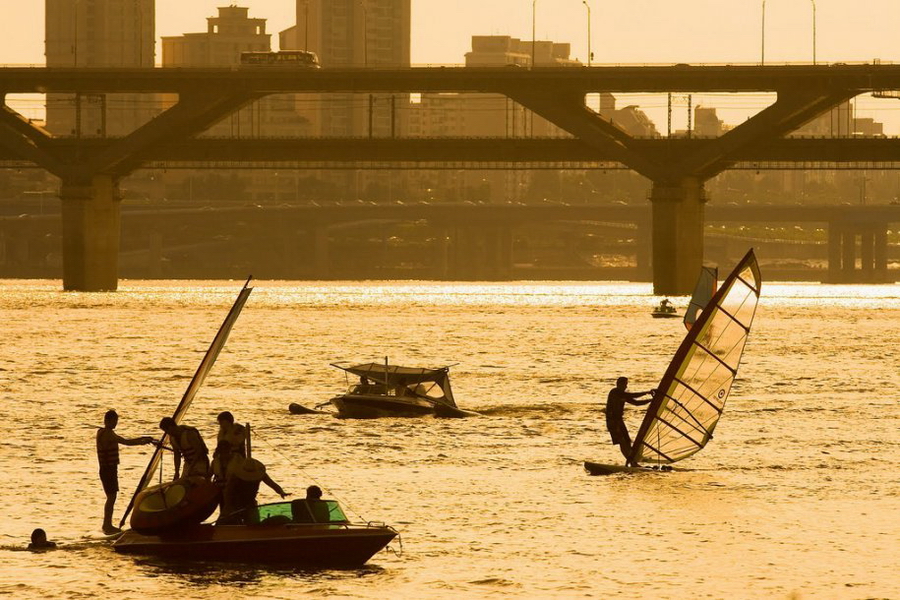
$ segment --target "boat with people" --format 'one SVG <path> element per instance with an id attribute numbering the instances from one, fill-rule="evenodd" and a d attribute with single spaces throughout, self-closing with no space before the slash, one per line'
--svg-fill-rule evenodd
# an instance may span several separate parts
<path id="1" fill-rule="evenodd" d="M 688 331 L 656 389 L 624 466 L 585 461 L 584 468 L 591 476 L 625 472 L 672 471 L 671 465 L 687 458 L 702 450 L 712 438 L 735 380 L 757 308 L 762 284 L 758 262 L 752 248 L 714 293 Z"/>
<path id="2" fill-rule="evenodd" d="M 666 297 L 665 299 L 661 300 L 651 313 L 653 318 L 677 318 L 681 315 L 678 314 L 676 309 Z"/>
<path id="3" fill-rule="evenodd" d="M 437 368 L 424 368 L 390 365 L 386 358 L 384 363 L 368 363 L 351 365 L 336 362 L 331 365 L 359 379 L 345 392 L 328 400 L 337 410 L 340 418 L 416 417 L 431 415 L 442 417 L 463 417 L 477 414 L 459 408 L 454 399 L 449 378 L 449 366 Z"/>
<path id="4" fill-rule="evenodd" d="M 163 451 L 171 449 L 167 432 L 161 437 L 121 521 L 122 527 L 131 513 L 130 529 L 123 532 L 112 545 L 118 553 L 197 561 L 229 561 L 256 564 L 325 567 L 355 567 L 363 565 L 375 554 L 386 547 L 399 533 L 383 523 L 350 523 L 337 501 L 322 499 L 318 486 L 309 486 L 306 498 L 257 506 L 255 499 L 260 482 L 264 482 L 284 496 L 284 491 L 267 476 L 264 465 L 252 457 L 251 439 L 248 425 L 240 460 L 229 459 L 229 472 L 250 496 L 235 512 L 220 509 L 219 520 L 204 523 L 221 504 L 228 504 L 230 484 L 226 479 L 224 499 L 222 482 L 212 481 L 206 476 L 193 474 L 156 485 L 150 485 L 159 469 Z M 248 279 L 214 339 L 171 418 L 176 424 L 180 423 L 223 347 L 252 289 Z M 309 494 L 312 489 L 319 490 L 317 495 Z"/>

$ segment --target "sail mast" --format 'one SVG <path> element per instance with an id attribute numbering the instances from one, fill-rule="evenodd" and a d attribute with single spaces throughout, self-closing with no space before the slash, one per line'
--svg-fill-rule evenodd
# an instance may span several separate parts
<path id="1" fill-rule="evenodd" d="M 176 423 L 180 422 L 214 364 L 228 337 L 232 328 L 236 321 L 253 288 L 249 287 L 252 276 L 248 278 L 207 351 L 172 416 Z M 149 484 L 160 462 L 167 434 L 163 433 L 139 483 L 120 521 L 120 527 L 124 524 L 133 507 L 136 496 Z"/>
<path id="2" fill-rule="evenodd" d="M 681 344 L 661 381 L 645 415 L 628 459 L 631 464 L 649 460 L 670 463 L 686 458 L 703 448 L 712 436 L 735 378 L 759 298 L 761 282 L 758 264 L 751 249 L 713 296 Z"/>

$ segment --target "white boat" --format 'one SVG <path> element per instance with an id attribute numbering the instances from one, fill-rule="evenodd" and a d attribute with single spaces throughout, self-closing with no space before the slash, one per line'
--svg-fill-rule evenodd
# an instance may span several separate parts
<path id="1" fill-rule="evenodd" d="M 416 417 L 429 415 L 456 417 L 475 414 L 458 408 L 454 399 L 449 378 L 449 367 L 433 368 L 422 368 L 391 365 L 384 363 L 368 363 L 353 365 L 335 363 L 330 365 L 359 378 L 358 382 L 350 386 L 346 392 L 334 397 L 330 401 L 337 409 L 340 418 Z"/>
<path id="2" fill-rule="evenodd" d="M 725 403 L 735 380 L 757 307 L 762 283 L 758 263 L 751 249 L 714 294 L 686 335 L 658 386 L 635 439 L 627 463 L 638 467 L 585 462 L 584 468 L 593 475 L 654 470 L 671 471 L 670 465 L 690 457 L 708 444 L 723 412 Z"/>

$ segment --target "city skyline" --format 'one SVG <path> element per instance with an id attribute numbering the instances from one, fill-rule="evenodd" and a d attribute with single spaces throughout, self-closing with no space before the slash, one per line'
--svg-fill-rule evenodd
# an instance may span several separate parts
<path id="1" fill-rule="evenodd" d="M 591 48 L 594 55 L 593 64 L 652 63 L 758 63 L 762 57 L 762 2 L 691 0 L 674 5 L 648 0 L 613 6 L 592 1 Z M 572 44 L 572 57 L 587 63 L 587 10 L 579 0 L 495 0 L 488 4 L 462 0 L 451 5 L 433 0 L 412 0 L 412 64 L 462 64 L 473 35 L 508 35 L 530 41 L 533 15 L 537 38 Z M 767 63 L 812 62 L 813 6 L 816 10 L 816 62 L 900 61 L 900 45 L 891 26 L 900 19 L 900 5 L 884 0 L 873 0 L 857 6 L 835 0 L 791 3 L 769 0 L 766 5 L 765 59 Z M 0 7 L 0 16 L 4 21 L 34 25 L 15 28 L 0 44 L 0 64 L 40 64 L 44 61 L 43 2 Z M 156 63 L 161 61 L 160 37 L 198 30 L 224 1 L 202 0 L 183 5 L 172 0 L 157 0 Z M 235 4 L 248 7 L 255 17 L 266 19 L 276 45 L 277 33 L 293 26 L 297 18 L 295 0 L 246 0 Z M 771 102 L 771 96 L 721 97 L 715 101 L 721 118 L 730 124 L 739 123 Z M 887 135 L 900 135 L 900 102 L 861 97 L 856 114 L 884 122 Z M 636 98 L 628 103 L 641 105 L 659 126 L 665 109 L 659 98 Z M 676 109 L 674 126 L 684 127 L 687 112 Z M 646 14 L 657 14 L 655 21 L 637 19 Z M 646 43 L 645 36 L 651 36 L 657 43 Z"/>

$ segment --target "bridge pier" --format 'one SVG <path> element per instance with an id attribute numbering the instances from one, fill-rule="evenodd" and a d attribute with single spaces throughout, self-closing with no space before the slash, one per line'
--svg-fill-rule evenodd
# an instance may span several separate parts
<path id="1" fill-rule="evenodd" d="M 675 181 L 654 181 L 650 197 L 652 205 L 652 264 L 654 293 L 658 295 L 689 295 L 692 291 L 703 261 L 703 241 L 705 194 L 703 181 L 695 177 L 685 177 Z"/>
<path id="2" fill-rule="evenodd" d="M 118 259 L 120 240 L 120 197 L 117 178 L 109 175 L 95 175 L 88 181 L 63 181 L 60 190 L 60 198 L 62 202 L 63 289 L 73 291 L 116 291 L 118 281 Z"/>
<path id="3" fill-rule="evenodd" d="M 887 256 L 887 232 L 886 225 L 836 223 L 832 221 L 829 225 L 829 253 L 828 276 L 829 283 L 888 283 Z M 859 268 L 857 268 L 857 257 L 859 257 Z"/>

